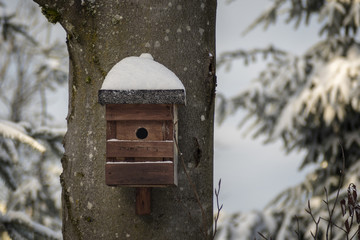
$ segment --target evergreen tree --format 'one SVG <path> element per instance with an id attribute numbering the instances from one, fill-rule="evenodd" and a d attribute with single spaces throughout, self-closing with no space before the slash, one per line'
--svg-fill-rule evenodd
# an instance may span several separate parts
<path id="1" fill-rule="evenodd" d="M 360 45 L 357 33 L 360 23 L 360 1 L 354 0 L 291 0 L 276 0 L 269 9 L 264 12 L 246 29 L 246 33 L 258 25 L 264 24 L 265 29 L 276 22 L 280 15 L 285 15 L 287 23 L 294 23 L 296 28 L 302 24 L 309 25 L 312 18 L 317 18 L 320 24 L 319 35 L 324 36 L 300 57 L 273 46 L 264 49 L 240 50 L 222 54 L 217 61 L 220 65 L 228 63 L 237 58 L 242 58 L 246 62 L 250 62 L 259 55 L 270 58 L 266 68 L 261 72 L 252 86 L 233 98 L 220 101 L 219 105 L 220 121 L 229 113 L 233 113 L 240 109 L 245 109 L 248 114 L 242 122 L 253 122 L 247 131 L 252 131 L 254 138 L 261 135 L 266 137 L 266 143 L 281 139 L 286 152 L 296 150 L 305 150 L 306 154 L 300 168 L 310 164 L 317 164 L 318 168 L 299 185 L 286 190 L 265 207 L 264 211 L 247 214 L 236 214 L 228 218 L 223 226 L 219 239 L 252 239 L 259 236 L 256 232 L 261 232 L 276 239 L 312 239 L 311 232 L 318 228 L 316 239 L 345 239 L 346 232 L 332 225 L 331 232 L 328 228 L 329 213 L 327 207 L 331 208 L 333 204 L 337 204 L 330 219 L 340 226 L 344 226 L 344 221 L 339 202 L 346 194 L 346 188 L 350 183 L 359 184 L 360 156 Z M 324 217 L 319 224 L 312 220 L 311 215 L 316 219 Z M 338 197 L 337 190 L 339 186 L 343 188 Z M 305 212 L 306 207 L 311 214 Z M 306 202 L 310 198 L 310 205 Z M 357 229 L 351 231 L 352 235 Z"/>
<path id="2" fill-rule="evenodd" d="M 23 1 L 17 1 L 18 6 L 14 12 L 9 12 L 8 3 L 0 2 L 0 118 L 0 239 L 7 234 L 13 239 L 61 239 L 60 200 L 60 188 L 59 175 L 61 171 L 60 159 L 63 153 L 62 140 L 66 130 L 50 127 L 51 116 L 47 112 L 47 93 L 63 85 L 67 77 L 66 69 L 65 48 L 64 44 L 52 38 L 52 29 L 35 4 Z"/>

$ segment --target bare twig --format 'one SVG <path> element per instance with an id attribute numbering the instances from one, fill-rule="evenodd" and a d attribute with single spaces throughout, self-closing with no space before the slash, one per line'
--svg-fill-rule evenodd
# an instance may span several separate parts
<path id="1" fill-rule="evenodd" d="M 312 219 L 315 224 L 316 228 L 315 231 L 315 235 L 311 230 L 310 232 L 314 240 L 318 239 L 319 229 L 319 224 L 321 219 L 320 217 L 316 220 L 313 214 L 311 209 L 310 200 L 308 200 L 308 209 L 305 209 L 306 212 L 310 215 Z"/>
<path id="2" fill-rule="evenodd" d="M 260 232 L 257 233 L 264 239 L 267 240 L 272 240 L 271 236 L 270 238 L 265 237 L 261 232 Z"/>
<path id="3" fill-rule="evenodd" d="M 217 208 L 217 214 L 216 214 L 214 223 L 215 227 L 214 228 L 213 239 L 215 239 L 215 236 L 217 232 L 217 225 L 220 215 L 220 213 L 223 207 L 223 205 L 222 203 L 220 207 L 219 200 L 219 195 L 221 187 L 221 178 L 218 183 L 218 189 L 215 188 L 215 192 Z"/>

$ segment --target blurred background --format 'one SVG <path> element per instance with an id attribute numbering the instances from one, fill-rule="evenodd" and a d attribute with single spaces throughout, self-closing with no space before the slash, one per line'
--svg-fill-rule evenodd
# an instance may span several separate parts
<path id="1" fill-rule="evenodd" d="M 230 116 L 221 124 L 215 125 L 215 182 L 222 178 L 221 198 L 225 212 L 247 211 L 262 208 L 281 191 L 302 181 L 311 168 L 297 171 L 305 154 L 301 152 L 294 152 L 286 155 L 280 141 L 270 144 L 264 145 L 264 136 L 254 140 L 250 134 L 244 136 L 245 128 L 239 128 L 240 121 L 246 114 L 242 110 L 235 114 Z M 302 26 L 294 32 L 293 26 L 284 24 L 285 16 L 278 19 L 277 24 L 265 32 L 261 25 L 245 35 L 243 33 L 252 22 L 265 10 L 271 7 L 273 1 L 264 0 L 242 1 L 218 1 L 216 45 L 218 55 L 240 49 L 248 50 L 256 48 L 263 48 L 275 45 L 294 54 L 300 55 L 318 40 L 317 22 L 313 21 L 314 26 L 307 27 Z M 264 68 L 267 62 L 260 57 L 255 63 L 245 65 L 243 59 L 234 59 L 229 66 L 220 66 L 217 70 L 218 81 L 217 92 L 228 98 L 234 97 L 249 86 Z"/>
<path id="2" fill-rule="evenodd" d="M 221 215 L 218 239 L 253 239 L 259 231 L 270 234 L 277 239 L 294 239 L 294 230 L 288 227 L 294 224 L 294 212 L 303 212 L 308 198 L 319 208 L 324 197 L 324 185 L 333 194 L 340 182 L 345 186 L 350 180 L 357 183 L 358 167 L 358 121 L 359 104 L 357 100 L 359 86 L 358 38 L 356 34 L 360 19 L 360 2 L 354 0 L 342 1 L 332 0 L 326 1 L 248 0 L 220 1 L 218 3 L 216 32 L 218 69 L 217 106 L 215 133 L 215 159 L 214 186 L 222 179 L 219 201 L 223 206 Z M 47 22 L 39 7 L 30 1 L 16 0 L 0 0 L 0 28 L 1 32 L 0 65 L 0 167 L 0 230 L 5 238 L 7 232 L 14 236 L 32 236 L 35 227 L 41 237 L 57 239 L 61 238 L 60 201 L 60 191 L 59 175 L 61 171 L 60 159 L 63 152 L 61 140 L 66 131 L 67 99 L 67 76 L 68 66 L 64 32 L 59 24 L 52 25 Z M 347 161 L 345 182 L 340 181 L 338 159 L 343 160 L 339 143 L 343 144 Z M 304 230 L 298 239 L 308 239 L 306 233 L 313 226 L 311 221 L 305 220 L 301 223 Z M 251 117 L 239 128 L 240 122 L 250 113 Z M 258 130 L 252 130 L 252 121 Z M 316 214 L 324 214 L 319 210 Z"/>

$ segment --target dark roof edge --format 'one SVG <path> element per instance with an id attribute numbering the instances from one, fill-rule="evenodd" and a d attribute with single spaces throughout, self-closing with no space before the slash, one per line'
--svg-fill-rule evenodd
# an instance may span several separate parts
<path id="1" fill-rule="evenodd" d="M 99 103 L 103 105 L 106 104 L 186 104 L 186 94 L 184 89 L 155 90 L 99 90 L 98 95 L 99 99 Z"/>

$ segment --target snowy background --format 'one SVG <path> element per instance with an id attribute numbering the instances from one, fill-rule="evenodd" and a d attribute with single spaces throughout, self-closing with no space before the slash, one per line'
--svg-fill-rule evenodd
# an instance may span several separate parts
<path id="1" fill-rule="evenodd" d="M 222 181 L 220 200 L 224 205 L 224 212 L 228 213 L 248 211 L 252 209 L 261 209 L 282 190 L 301 181 L 310 169 L 306 169 L 301 172 L 297 170 L 303 157 L 303 153 L 294 153 L 287 155 L 282 151 L 280 143 L 267 145 L 262 144 L 261 138 L 254 140 L 249 137 L 244 138 L 243 133 L 246 127 L 240 130 L 237 126 L 242 115 L 241 113 L 228 118 L 221 126 L 215 125 L 215 164 L 214 187 L 221 177 Z M 300 54 L 318 39 L 316 26 L 309 28 L 300 27 L 297 31 L 293 31 L 292 26 L 287 26 L 279 22 L 275 27 L 271 27 L 266 33 L 259 27 L 245 36 L 241 34 L 246 28 L 271 2 L 267 0 L 238 0 L 228 4 L 223 0 L 218 0 L 217 20 L 217 54 L 227 51 L 239 49 L 250 49 L 256 47 L 266 47 L 271 43 L 296 54 Z M 226 71 L 224 67 L 217 70 L 218 82 L 217 92 L 229 97 L 233 96 L 245 88 L 264 66 L 263 62 L 245 67 L 242 61 L 235 61 L 232 65 L 230 71 Z M 67 88 L 62 88 L 49 96 L 49 113 L 55 117 L 53 125 L 58 126 L 66 126 L 65 118 L 67 113 L 67 103 L 68 97 Z M 56 31 L 55 37 L 65 39 L 65 34 L 60 25 L 55 24 Z M 18 1 L 5 1 L 9 9 L 13 9 Z"/>
<path id="2" fill-rule="evenodd" d="M 263 145 L 261 138 L 253 140 L 250 136 L 244 137 L 245 126 L 239 130 L 238 125 L 243 115 L 239 113 L 229 118 L 221 125 L 215 125 L 215 168 L 214 185 L 221 177 L 222 183 L 220 198 L 224 205 L 224 212 L 227 213 L 248 211 L 262 208 L 281 191 L 302 181 L 311 168 L 306 168 L 299 173 L 298 169 L 304 154 L 294 152 L 288 155 L 282 150 L 281 143 Z M 271 26 L 265 33 L 260 26 L 243 37 L 242 32 L 273 2 L 266 0 L 238 0 L 229 4 L 225 1 L 218 1 L 217 26 L 217 54 L 238 49 L 265 48 L 271 44 L 288 51 L 300 55 L 313 44 L 318 38 L 316 22 L 312 27 L 305 28 L 301 25 L 298 30 L 294 31 L 292 26 L 283 24 L 283 18 L 279 19 L 276 26 Z M 233 96 L 245 89 L 264 67 L 264 61 L 253 65 L 245 66 L 242 61 L 235 61 L 228 72 L 224 67 L 217 69 L 218 83 L 217 92 L 229 97 Z"/>

